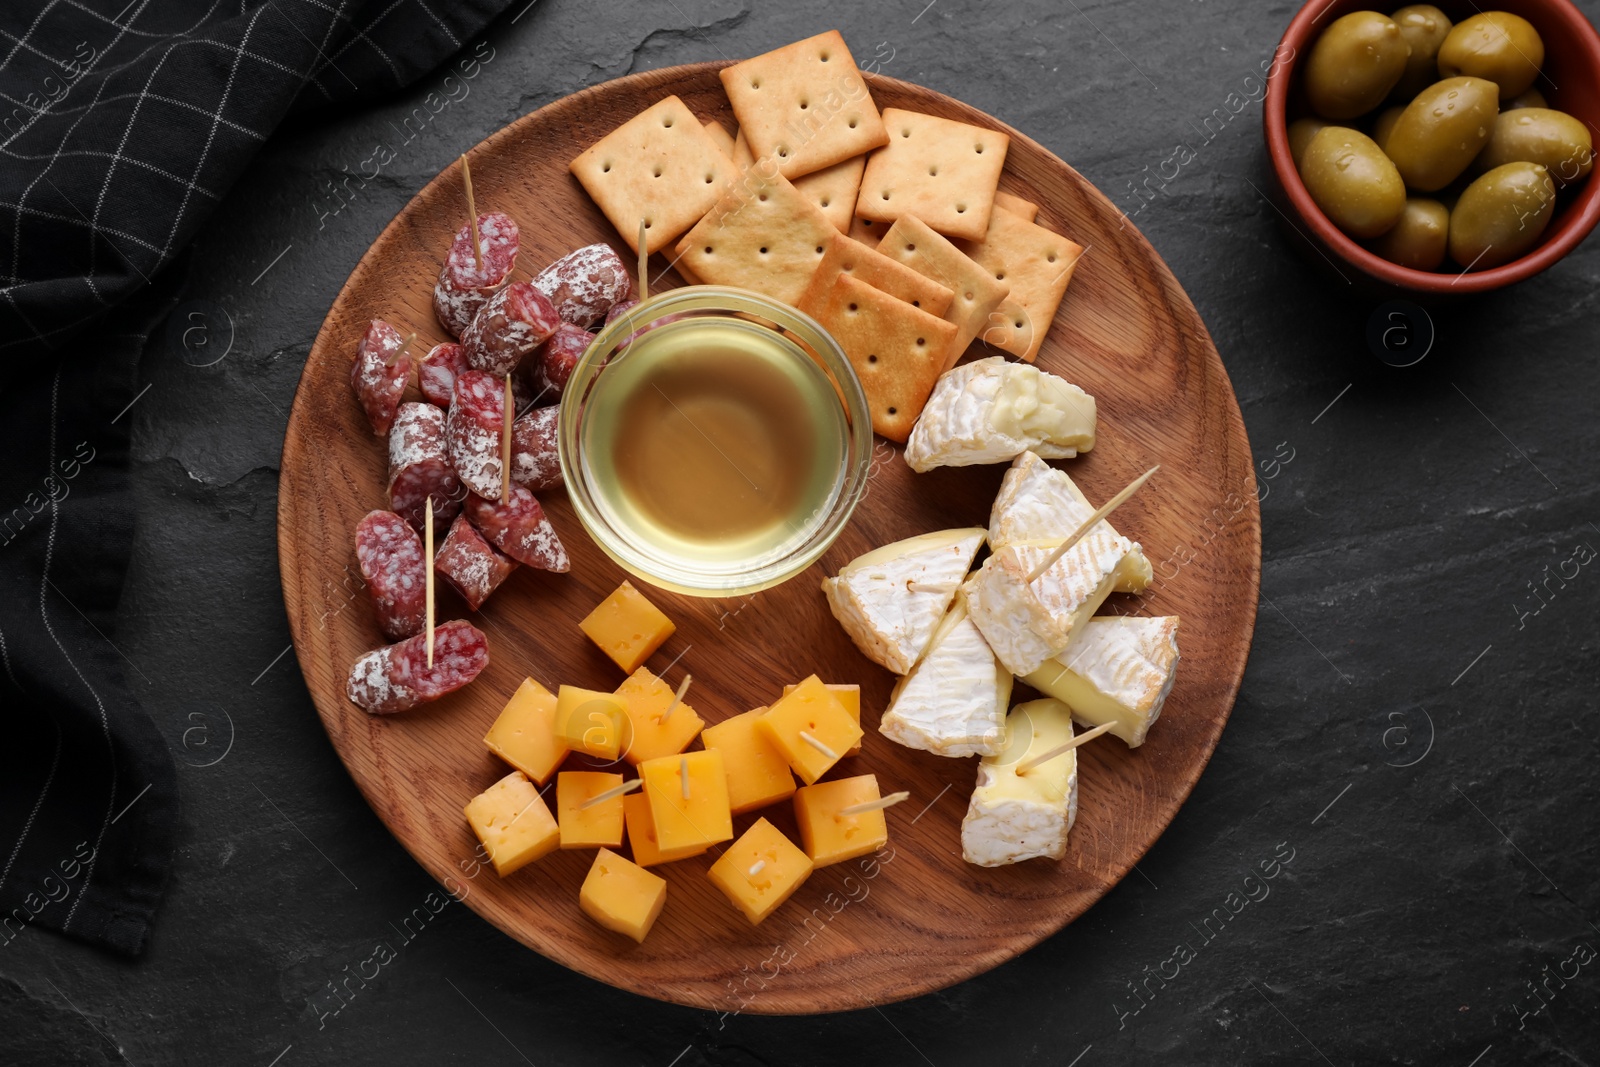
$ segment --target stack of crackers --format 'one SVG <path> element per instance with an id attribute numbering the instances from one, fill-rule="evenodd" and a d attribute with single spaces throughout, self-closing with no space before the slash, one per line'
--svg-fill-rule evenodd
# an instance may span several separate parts
<path id="1" fill-rule="evenodd" d="M 737 134 L 695 117 L 678 97 L 667 97 L 620 126 L 571 162 L 571 171 L 635 252 L 642 219 L 648 253 L 671 251 L 677 271 L 691 281 L 748 288 L 795 306 L 820 322 L 845 350 L 867 394 L 876 433 L 905 442 L 939 376 L 955 365 L 975 338 L 1029 362 L 1035 358 L 1083 251 L 1079 245 L 1035 223 L 1038 205 L 998 190 L 1010 138 L 1004 133 L 929 114 L 877 107 L 840 33 L 831 31 L 725 68 L 719 73 L 739 125 Z"/>

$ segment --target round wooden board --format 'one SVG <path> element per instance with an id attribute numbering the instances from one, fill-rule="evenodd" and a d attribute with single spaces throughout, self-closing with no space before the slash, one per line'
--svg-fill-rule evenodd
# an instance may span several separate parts
<path id="1" fill-rule="evenodd" d="M 545 956 L 601 981 L 647 996 L 712 1010 L 786 1014 L 864 1008 L 934 991 L 999 965 L 1077 918 L 1125 875 L 1172 819 L 1200 775 L 1231 711 L 1247 658 L 1257 605 L 1261 533 L 1250 449 L 1227 374 L 1194 308 L 1154 249 L 1087 180 L 1035 142 L 972 108 L 916 85 L 876 76 L 870 82 L 876 102 L 1005 130 L 1012 139 L 1001 187 L 1042 205 L 1039 222 L 1087 247 L 1037 364 L 1080 385 L 1098 399 L 1098 446 L 1065 466 L 1093 500 L 1104 500 L 1156 462 L 1163 471 L 1116 514 L 1117 528 L 1142 543 L 1159 577 L 1144 597 L 1115 596 L 1102 612 L 1181 615 L 1182 664 L 1161 720 L 1137 751 L 1109 737 L 1080 751 L 1080 808 L 1066 858 L 985 870 L 962 862 L 959 835 L 976 764 L 900 748 L 874 730 L 895 679 L 860 655 L 830 615 L 817 585 L 853 557 L 886 542 L 937 528 L 985 525 L 1004 465 L 911 472 L 895 448 L 879 440 L 869 489 L 849 527 L 815 567 L 787 584 L 743 600 L 701 600 L 645 588 L 679 628 L 649 665 L 695 675 L 691 703 L 711 722 L 772 702 L 785 684 L 811 674 L 863 686 L 864 751 L 842 762 L 829 777 L 875 772 L 884 791 L 910 789 L 913 799 L 889 812 L 890 844 L 882 856 L 823 868 L 760 927 L 752 927 L 705 877 L 712 854 L 656 869 L 669 881 L 668 905 L 643 945 L 602 929 L 580 912 L 576 896 L 594 853 L 558 852 L 503 880 L 477 863 L 462 805 L 509 770 L 484 748 L 482 736 L 523 677 L 610 690 L 623 675 L 574 625 L 625 576 L 588 538 L 559 490 L 543 500 L 574 561 L 566 576 L 520 569 L 474 618 L 452 594 L 440 595 L 440 618 L 469 617 L 489 635 L 492 663 L 471 687 L 400 716 L 371 717 L 345 700 L 345 676 L 358 655 L 383 642 L 353 560 L 353 529 L 368 510 L 385 507 L 386 452 L 354 402 L 347 377 L 358 339 L 372 317 L 419 334 L 418 350 L 445 338 L 430 308 L 439 259 L 466 212 L 455 167 L 424 188 L 364 255 L 329 313 L 305 367 L 285 438 L 278 514 L 282 581 L 295 648 L 311 694 L 336 749 L 379 817 L 422 865 L 484 918 Z M 561 99 L 501 130 L 469 153 L 479 208 L 508 211 L 523 226 L 519 279 L 581 244 L 602 241 L 627 249 L 566 169 L 570 158 L 650 103 L 675 93 L 698 115 L 735 126 L 713 63 L 634 74 Z M 760 813 L 795 837 L 792 809 L 785 803 Z"/>

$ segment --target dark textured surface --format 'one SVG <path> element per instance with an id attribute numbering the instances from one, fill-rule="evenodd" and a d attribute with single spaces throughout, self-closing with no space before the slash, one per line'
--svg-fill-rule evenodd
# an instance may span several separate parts
<path id="1" fill-rule="evenodd" d="M 31 929 L 0 950 L 0 1061 L 33 1064 L 674 1063 L 1081 1063 L 1579 1064 L 1600 1061 L 1600 893 L 1594 705 L 1600 566 L 1559 568 L 1600 548 L 1596 358 L 1600 241 L 1519 290 L 1434 314 L 1439 339 L 1421 364 L 1397 371 L 1372 357 L 1364 333 L 1378 301 L 1329 284 L 1300 260 L 1268 202 L 1256 103 L 1200 145 L 1194 129 L 1268 59 L 1292 7 L 1217 0 L 1164 4 L 879 4 L 846 12 L 809 0 L 753 10 L 733 0 L 600 5 L 544 0 L 486 33 L 494 58 L 409 144 L 394 129 L 443 74 L 399 102 L 282 132 L 202 234 L 193 257 L 181 327 L 145 357 L 134 447 L 139 531 L 116 644 L 179 760 L 184 817 L 172 886 L 146 958 L 132 964 Z M 1172 266 L 1209 325 L 1239 394 L 1265 493 L 1263 597 L 1253 654 L 1231 725 L 1191 800 L 1135 873 L 1078 922 L 1016 961 L 937 996 L 851 1015 L 790 1019 L 706 1015 L 621 994 L 548 963 L 445 899 L 368 810 L 328 744 L 289 653 L 274 552 L 277 460 L 296 379 L 320 320 L 366 245 L 427 179 L 492 130 L 557 96 L 632 70 L 756 53 L 837 24 L 860 59 L 993 112 L 1052 148 L 1131 212 L 1130 185 L 1188 141 L 1198 154 L 1135 219 Z M 376 180 L 343 184 L 383 139 L 398 151 Z M 1261 862 L 1293 854 L 1271 881 L 1244 881 Z"/>

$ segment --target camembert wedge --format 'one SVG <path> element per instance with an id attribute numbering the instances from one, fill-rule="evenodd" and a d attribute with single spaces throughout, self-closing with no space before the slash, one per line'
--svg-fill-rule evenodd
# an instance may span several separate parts
<path id="1" fill-rule="evenodd" d="M 996 550 L 1020 541 L 1068 536 L 1093 514 L 1095 508 L 1067 473 L 1051 466 L 1035 452 L 1028 451 L 1017 457 L 1005 476 L 992 508 L 988 536 L 991 547 Z M 1152 579 L 1152 568 L 1136 542 L 1116 588 L 1118 592 L 1141 593 Z M 1119 536 L 1108 520 L 1102 520 L 1094 531 Z"/>
<path id="2" fill-rule="evenodd" d="M 1062 859 L 1077 810 L 1077 750 L 1070 750 L 1018 775 L 1017 768 L 1029 759 L 1069 741 L 1074 736 L 1070 709 L 1058 700 L 1044 699 L 1020 704 L 1007 716 L 1007 742 L 1001 755 L 984 757 L 979 765 L 977 783 L 962 825 L 963 858 L 969 863 L 990 868 L 1034 858 Z"/>
<path id="3" fill-rule="evenodd" d="M 897 674 L 906 674 L 926 650 L 985 537 L 985 529 L 974 527 L 927 533 L 881 547 L 847 564 L 836 577 L 825 579 L 821 585 L 832 612 L 864 655 Z"/>
<path id="4" fill-rule="evenodd" d="M 1070 706 L 1076 722 L 1089 727 L 1110 723 L 1110 732 L 1135 748 L 1143 743 L 1151 725 L 1157 720 L 1174 681 L 1179 657 L 1176 616 L 1162 617 L 1109 616 L 1089 619 L 1067 650 L 1021 680 Z"/>
<path id="5" fill-rule="evenodd" d="M 940 377 L 909 437 L 904 458 L 915 471 L 926 471 L 938 467 L 1007 462 L 1029 449 L 1046 458 L 1070 458 L 1094 448 L 1097 411 L 1094 398 L 1073 384 L 1032 366 L 994 357 L 955 367 Z"/>
<path id="6" fill-rule="evenodd" d="M 963 597 L 959 597 L 941 622 L 923 658 L 896 686 L 879 724 L 879 733 L 904 746 L 951 757 L 997 754 L 1003 746 L 1006 714 L 1013 682 L 1012 675 L 998 661 L 970 617 Z"/>

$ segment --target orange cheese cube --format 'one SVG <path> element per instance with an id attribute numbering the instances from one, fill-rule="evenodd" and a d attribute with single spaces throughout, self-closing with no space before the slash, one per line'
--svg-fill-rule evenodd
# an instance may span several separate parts
<path id="1" fill-rule="evenodd" d="M 606 848 L 601 848 L 580 890 L 579 899 L 580 908 L 602 926 L 642 942 L 664 907 L 667 891 L 666 881 Z"/>
<path id="2" fill-rule="evenodd" d="M 710 845 L 705 844 L 668 853 L 661 851 L 656 838 L 654 824 L 650 814 L 649 801 L 642 793 L 636 792 L 623 797 L 623 801 L 626 829 L 626 836 L 633 854 L 633 862 L 642 867 L 648 867 L 692 857 L 703 853 Z"/>
<path id="3" fill-rule="evenodd" d="M 514 771 L 469 802 L 463 809 L 471 827 L 499 875 L 503 877 L 554 850 L 560 842 L 560 833 L 555 820 L 533 784 L 520 771 Z"/>
<path id="4" fill-rule="evenodd" d="M 542 785 L 570 752 L 569 745 L 554 734 L 558 699 L 538 682 L 528 677 L 510 699 L 484 738 L 486 746 L 499 757 Z"/>
<path id="5" fill-rule="evenodd" d="M 860 688 L 859 684 L 840 684 L 828 683 L 824 686 L 837 698 L 846 711 L 850 713 L 859 728 L 861 720 L 861 711 Z M 847 756 L 859 755 L 862 745 L 858 742 L 843 753 Z M 788 684 L 783 691 L 783 695 L 787 696 L 796 688 L 796 684 Z"/>
<path id="6" fill-rule="evenodd" d="M 811 860 L 763 817 L 726 849 L 708 871 L 708 876 L 746 916 L 753 924 L 758 924 L 793 894 L 811 873 L 814 866 Z"/>
<path id="7" fill-rule="evenodd" d="M 630 763 L 637 764 L 645 760 L 682 752 L 701 731 L 704 722 L 687 702 L 680 702 L 674 707 L 675 691 L 646 668 L 640 667 L 629 676 L 616 691 L 615 695 L 621 703 L 630 724 L 631 739 L 623 754 Z M 670 706 L 673 710 L 664 722 L 660 717 Z"/>
<path id="8" fill-rule="evenodd" d="M 579 623 L 580 629 L 626 672 L 632 673 L 675 632 L 675 624 L 643 596 L 626 580 Z"/>
<path id="9" fill-rule="evenodd" d="M 721 753 L 713 749 L 657 758 L 640 764 L 637 771 L 644 782 L 643 790 L 648 800 L 659 849 L 669 852 L 730 840 L 733 836 L 725 764 Z"/>
<path id="10" fill-rule="evenodd" d="M 862 740 L 863 732 L 835 695 L 813 674 L 797 685 L 791 692 L 774 703 L 758 721 L 758 728 L 772 745 L 778 749 L 802 780 L 809 785 L 823 776 L 848 749 Z"/>
<path id="11" fill-rule="evenodd" d="M 886 844 L 888 836 L 884 810 L 878 810 L 852 815 L 839 815 L 840 809 L 881 798 L 875 775 L 867 774 L 808 786 L 798 790 L 794 798 L 795 811 L 805 852 L 817 868 L 849 860 L 875 851 Z"/>
<path id="12" fill-rule="evenodd" d="M 627 744 L 630 727 L 622 702 L 613 694 L 564 685 L 558 691 L 555 725 L 555 737 L 570 748 L 606 760 L 615 760 Z"/>
<path id="13" fill-rule="evenodd" d="M 726 770 L 730 805 L 733 814 L 741 814 L 782 800 L 794 794 L 796 785 L 787 760 L 757 728 L 757 722 L 768 709 L 758 708 L 705 728 L 702 737 L 704 748 L 721 752 Z"/>
<path id="14" fill-rule="evenodd" d="M 564 849 L 591 847 L 621 847 L 625 832 L 624 823 L 623 796 L 616 796 L 585 808 L 583 804 L 592 797 L 623 784 L 623 775 L 601 772 L 566 771 L 557 775 L 557 807 L 560 831 L 560 847 Z"/>

